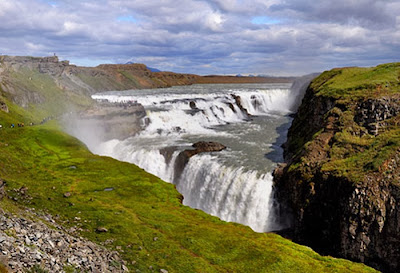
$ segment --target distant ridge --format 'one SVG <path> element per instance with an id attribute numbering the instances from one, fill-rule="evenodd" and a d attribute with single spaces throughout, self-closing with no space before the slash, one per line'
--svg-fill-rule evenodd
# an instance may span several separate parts
<path id="1" fill-rule="evenodd" d="M 151 68 L 153 67 L 146 66 L 147 68 L 148 69 L 152 72 L 162 72 L 162 71 L 156 68 Z M 125 64 L 134 64 L 136 63 L 130 61 Z"/>

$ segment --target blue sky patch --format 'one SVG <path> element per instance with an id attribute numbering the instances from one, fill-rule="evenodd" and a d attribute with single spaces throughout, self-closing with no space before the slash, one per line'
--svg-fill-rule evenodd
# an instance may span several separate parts
<path id="1" fill-rule="evenodd" d="M 280 20 L 272 18 L 265 16 L 256 16 L 258 17 L 253 17 L 251 21 L 254 24 L 277 24 L 281 22 Z"/>
<path id="2" fill-rule="evenodd" d="M 127 16 L 121 16 L 117 17 L 117 21 L 120 22 L 129 22 L 136 23 L 137 21 L 133 16 L 129 15 Z"/>

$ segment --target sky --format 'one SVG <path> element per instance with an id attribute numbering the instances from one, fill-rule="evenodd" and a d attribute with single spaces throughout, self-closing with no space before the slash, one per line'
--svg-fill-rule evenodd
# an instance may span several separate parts
<path id="1" fill-rule="evenodd" d="M 383 63 L 400 61 L 400 0 L 212 0 L 8 0 L 0 0 L 0 54 L 7 55 L 51 56 L 55 53 L 59 58 L 81 66 L 94 66 L 104 63 L 124 63 L 129 62 L 142 63 L 161 70 L 203 75 L 210 74 L 258 74 L 279 76 L 302 75 L 347 66 L 373 66 Z"/>

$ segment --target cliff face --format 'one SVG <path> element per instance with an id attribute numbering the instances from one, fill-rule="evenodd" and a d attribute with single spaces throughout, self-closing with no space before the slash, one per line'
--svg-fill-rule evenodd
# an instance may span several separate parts
<path id="1" fill-rule="evenodd" d="M 399 124 L 400 96 L 400 64 L 388 64 L 369 69 L 353 68 L 337 69 L 323 73 L 311 83 L 289 131 L 285 154 L 286 162 L 275 171 L 275 185 L 278 197 L 291 213 L 295 240 L 308 245 L 324 254 L 334 255 L 362 262 L 386 272 L 400 272 L 400 128 Z"/>

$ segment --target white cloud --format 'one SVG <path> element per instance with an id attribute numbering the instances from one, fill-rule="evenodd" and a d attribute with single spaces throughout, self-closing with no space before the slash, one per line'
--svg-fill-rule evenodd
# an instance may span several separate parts
<path id="1" fill-rule="evenodd" d="M 400 2 L 392 0 L 339 0 L 335 1 L 287 0 L 154 0 L 142 1 L 120 0 L 45 0 L 0 0 L 0 53 L 16 55 L 45 55 L 55 51 L 67 58 L 92 64 L 102 60 L 106 61 L 124 62 L 132 59 L 138 62 L 143 62 L 152 67 L 183 72 L 210 74 L 222 71 L 227 74 L 246 73 L 283 74 L 292 73 L 301 74 L 336 66 L 377 64 L 386 61 L 399 61 L 398 48 L 400 41 Z"/>

